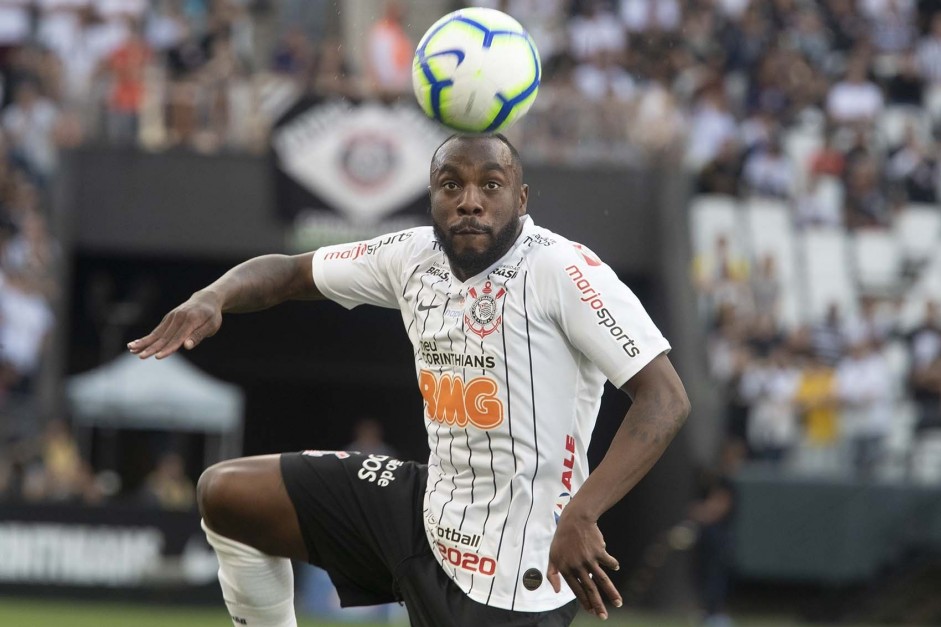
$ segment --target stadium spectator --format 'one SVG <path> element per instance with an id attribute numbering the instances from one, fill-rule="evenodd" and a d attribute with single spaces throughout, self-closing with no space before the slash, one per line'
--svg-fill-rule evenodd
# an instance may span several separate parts
<path id="1" fill-rule="evenodd" d="M 941 308 L 936 301 L 930 300 L 925 303 L 923 319 L 907 338 L 912 359 L 910 378 L 910 385 L 918 410 L 918 421 L 916 427 L 919 431 L 930 429 L 941 429 Z"/>
<path id="2" fill-rule="evenodd" d="M 38 84 L 33 80 L 24 80 L 16 88 L 15 102 L 5 109 L 2 114 L 2 124 L 10 143 L 9 147 L 14 158 L 39 184 L 44 185 L 53 173 L 57 162 L 54 132 L 58 116 L 57 109 L 53 102 L 41 95 Z"/>
<path id="3" fill-rule="evenodd" d="M 939 178 L 939 171 L 934 144 L 925 144 L 913 123 L 906 128 L 904 143 L 890 155 L 886 164 L 886 173 L 890 182 L 894 184 L 907 201 L 914 203 L 924 203 L 933 204 L 937 202 L 937 190 Z"/>
<path id="4" fill-rule="evenodd" d="M 154 469 L 147 475 L 139 492 L 138 499 L 142 504 L 168 510 L 185 511 L 193 509 L 196 504 L 196 496 L 194 482 L 187 476 L 183 459 L 180 454 L 173 452 L 167 452 L 160 456 Z"/>
<path id="5" fill-rule="evenodd" d="M 738 130 L 736 121 L 729 108 L 727 98 L 724 91 L 720 85 L 712 85 L 703 90 L 693 111 L 690 123 L 687 153 L 687 161 L 694 169 L 698 170 L 715 157 L 727 141 L 736 139 Z"/>
<path id="6" fill-rule="evenodd" d="M 137 22 L 128 28 L 128 37 L 106 58 L 105 65 L 110 74 L 111 83 L 107 100 L 106 115 L 106 127 L 109 140 L 115 144 L 126 145 L 136 143 L 139 130 L 139 118 L 144 100 L 145 80 L 145 73 L 151 61 L 152 52 L 142 33 L 141 27 Z"/>
<path id="7" fill-rule="evenodd" d="M 10 392 L 25 395 L 32 394 L 42 355 L 53 327 L 53 313 L 41 291 L 41 286 L 28 274 L 17 268 L 5 268 L 0 293 L 0 366 L 3 372 L 3 387 Z"/>
<path id="8" fill-rule="evenodd" d="M 103 493 L 96 483 L 89 464 L 81 456 L 78 446 L 68 425 L 64 420 L 56 419 L 48 422 L 36 447 L 35 455 L 26 468 L 23 483 L 22 493 L 25 500 L 33 502 L 42 501 L 98 503 L 103 497 Z"/>
<path id="9" fill-rule="evenodd" d="M 698 473 L 695 497 L 688 509 L 688 518 L 695 524 L 698 531 L 696 550 L 696 576 L 703 618 L 701 624 L 705 627 L 731 627 L 734 623 L 729 615 L 727 606 L 734 568 L 734 518 L 736 506 L 736 493 L 734 479 L 746 456 L 746 448 L 740 440 L 728 439 L 722 443 L 719 460 L 715 467 Z"/>
<path id="10" fill-rule="evenodd" d="M 825 132 L 823 136 L 823 145 L 812 153 L 809 160 L 808 170 L 811 175 L 819 176 L 821 175 L 837 177 L 842 177 L 844 172 L 845 162 L 843 153 L 834 146 L 832 134 Z"/>
<path id="11" fill-rule="evenodd" d="M 728 138 L 722 145 L 716 155 L 702 168 L 697 177 L 697 192 L 703 194 L 719 194 L 731 196 L 735 196 L 739 194 L 742 169 L 741 157 L 737 141 Z"/>
<path id="12" fill-rule="evenodd" d="M 875 159 L 869 158 L 859 158 L 848 170 L 845 199 L 845 223 L 850 229 L 869 228 L 874 227 L 883 228 L 890 226 L 891 216 L 889 198 L 882 184 L 879 165 Z"/>
<path id="13" fill-rule="evenodd" d="M 186 19 L 181 4 L 172 0 L 159 0 L 154 3 L 151 13 L 145 23 L 145 34 L 146 40 L 155 53 L 162 54 L 180 44 L 186 35 Z"/>
<path id="14" fill-rule="evenodd" d="M 591 62 L 600 52 L 608 52 L 619 58 L 625 53 L 627 46 L 627 39 L 624 29 L 616 16 L 608 10 L 604 3 L 599 0 L 585 0 L 581 4 L 579 13 L 569 23 L 569 52 L 578 63 Z"/>
<path id="15" fill-rule="evenodd" d="M 917 62 L 922 75 L 928 83 L 935 85 L 941 84 L 941 14 L 936 14 L 931 19 L 929 33 L 919 41 L 917 48 Z"/>
<path id="16" fill-rule="evenodd" d="M 848 343 L 861 342 L 870 342 L 877 346 L 882 346 L 896 334 L 898 322 L 896 308 L 893 303 L 885 303 L 875 296 L 862 294 L 859 299 L 858 313 L 847 323 L 846 334 Z"/>
<path id="17" fill-rule="evenodd" d="M 393 99 L 411 92 L 412 60 L 415 48 L 403 25 L 406 8 L 399 0 L 386 0 L 383 15 L 370 29 L 367 40 L 366 72 L 372 89 L 380 98 Z"/>
<path id="18" fill-rule="evenodd" d="M 796 409 L 794 401 L 800 374 L 793 364 L 792 357 L 785 346 L 777 346 L 764 356 L 758 356 L 745 367 L 741 379 L 739 393 L 749 404 L 747 424 L 747 443 L 753 459 L 779 464 L 783 462 L 799 439 Z"/>
<path id="19" fill-rule="evenodd" d="M 732 437 L 744 442 L 746 438 L 747 417 L 748 411 L 747 402 L 740 396 L 740 385 L 741 377 L 752 356 L 745 342 L 745 336 L 748 330 L 743 323 L 740 314 L 731 305 L 723 305 L 716 313 L 714 324 L 710 330 L 707 340 L 707 356 L 709 373 L 720 389 L 720 400 L 725 410 L 726 432 Z"/>
<path id="20" fill-rule="evenodd" d="M 581 95 L 587 100 L 593 102 L 602 102 L 610 98 L 614 98 L 623 102 L 630 102 L 636 94 L 637 88 L 635 81 L 619 62 L 615 53 L 610 50 L 600 50 L 589 60 L 577 65 L 574 71 L 573 79 Z"/>
<path id="21" fill-rule="evenodd" d="M 812 354 L 832 366 L 836 366 L 843 355 L 846 343 L 846 330 L 842 312 L 840 306 L 836 303 L 831 303 L 827 308 L 824 318 L 817 323 L 811 326 L 809 338 Z"/>
<path id="22" fill-rule="evenodd" d="M 831 192 L 829 196 L 826 187 L 836 185 L 838 190 L 842 193 L 842 188 L 839 183 L 824 180 L 822 176 L 812 174 L 809 178 L 805 189 L 797 195 L 794 204 L 794 223 L 795 227 L 802 230 L 815 227 L 836 228 L 842 227 L 844 223 L 844 216 L 841 198 L 834 198 Z M 842 155 L 839 160 L 842 164 Z"/>
<path id="23" fill-rule="evenodd" d="M 787 31 L 787 36 L 790 40 L 791 45 L 805 57 L 810 63 L 819 67 L 825 67 L 831 54 L 832 46 L 832 38 L 818 9 L 811 5 L 800 8 L 795 25 Z"/>
<path id="24" fill-rule="evenodd" d="M 801 415 L 800 421 L 803 432 L 802 465 L 805 469 L 818 473 L 837 470 L 839 465 L 838 446 L 840 442 L 840 406 L 837 383 L 836 369 L 818 356 L 810 354 L 803 364 L 795 395 L 795 401 Z"/>
<path id="25" fill-rule="evenodd" d="M 662 32 L 673 32 L 679 28 L 682 18 L 682 10 L 681 3 L 677 0 L 620 0 L 618 4 L 620 16 L 629 33 L 641 33 L 648 34 Z"/>
<path id="26" fill-rule="evenodd" d="M 751 309 L 752 315 L 759 320 L 776 320 L 780 312 L 781 299 L 783 286 L 779 275 L 777 259 L 772 253 L 766 253 L 760 257 L 750 279 L 750 288 L 752 304 Z"/>
<path id="27" fill-rule="evenodd" d="M 868 23 L 862 13 L 858 11 L 853 0 L 826 0 L 823 4 L 828 25 L 834 36 L 833 45 L 836 50 L 845 53 L 852 49 L 868 35 Z"/>
<path id="28" fill-rule="evenodd" d="M 859 339 L 849 345 L 848 353 L 839 362 L 836 373 L 838 395 L 841 402 L 841 422 L 850 445 L 852 466 L 857 475 L 862 478 L 870 478 L 878 469 L 879 465 L 884 459 L 886 441 L 892 426 L 893 417 L 892 404 L 893 396 L 891 371 L 883 353 L 876 349 L 875 343 L 865 339 Z"/>
<path id="29" fill-rule="evenodd" d="M 687 129 L 687 119 L 675 95 L 667 88 L 662 74 L 657 74 L 644 84 L 634 102 L 633 109 L 633 118 L 628 129 L 628 137 L 648 155 L 654 159 L 674 163 L 678 162 L 682 151 Z"/>
<path id="30" fill-rule="evenodd" d="M 849 62 L 845 78 L 833 85 L 827 95 L 826 107 L 828 115 L 838 124 L 871 123 L 883 109 L 884 99 L 880 88 L 867 78 L 867 62 L 865 57 L 858 52 Z"/>
<path id="31" fill-rule="evenodd" d="M 898 57 L 897 71 L 886 81 L 885 86 L 886 101 L 890 105 L 901 105 L 912 107 L 914 112 L 923 105 L 925 89 L 925 82 L 918 70 L 917 60 L 911 51 L 907 51 Z"/>
<path id="32" fill-rule="evenodd" d="M 694 258 L 692 272 L 694 283 L 700 296 L 702 311 L 710 317 L 721 307 L 727 304 L 738 309 L 746 309 L 750 298 L 747 289 L 747 282 L 749 269 L 747 260 L 737 251 L 733 249 L 728 237 L 721 233 L 716 238 L 713 249 Z"/>
<path id="33" fill-rule="evenodd" d="M 786 199 L 791 197 L 796 186 L 796 174 L 795 167 L 789 156 L 784 153 L 779 136 L 773 135 L 767 145 L 756 149 L 746 158 L 743 170 L 743 181 L 751 194 L 758 196 Z"/>
<path id="34" fill-rule="evenodd" d="M 913 44 L 915 33 L 915 3 L 911 0 L 862 0 L 861 7 L 868 21 L 871 34 L 871 42 L 875 50 L 880 53 L 900 53 L 910 48 Z"/>

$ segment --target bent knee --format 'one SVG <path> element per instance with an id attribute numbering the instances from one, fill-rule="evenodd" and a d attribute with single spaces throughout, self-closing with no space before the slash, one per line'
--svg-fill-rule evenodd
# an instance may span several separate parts
<path id="1" fill-rule="evenodd" d="M 306 554 L 293 505 L 283 483 L 278 455 L 268 455 L 220 462 L 205 470 L 200 477 L 197 486 L 197 499 L 200 512 L 207 527 L 218 534 L 252 546 L 268 554 L 301 558 Z"/>
<path id="2" fill-rule="evenodd" d="M 238 486 L 240 471 L 236 462 L 231 460 L 218 463 L 206 469 L 201 475 L 197 483 L 197 500 L 199 511 L 207 526 L 219 533 L 225 534 L 225 530 L 229 525 L 232 516 L 239 508 L 237 503 L 240 499 Z"/>

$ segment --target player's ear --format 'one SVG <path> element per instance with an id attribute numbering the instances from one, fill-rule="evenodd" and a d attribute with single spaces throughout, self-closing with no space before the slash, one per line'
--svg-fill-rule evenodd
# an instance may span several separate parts
<path id="1" fill-rule="evenodd" d="M 521 184 L 520 189 L 519 203 L 518 210 L 518 215 L 522 216 L 527 213 L 528 194 L 529 188 L 527 184 Z"/>

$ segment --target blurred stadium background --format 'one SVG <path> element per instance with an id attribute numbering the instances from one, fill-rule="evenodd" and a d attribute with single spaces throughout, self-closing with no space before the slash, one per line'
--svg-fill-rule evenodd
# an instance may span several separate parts
<path id="1" fill-rule="evenodd" d="M 928 0 L 489 0 L 527 26 L 541 50 L 545 78 L 532 112 L 508 133 L 524 154 L 535 221 L 591 246 L 635 290 L 675 346 L 672 355 L 693 399 L 694 411 L 683 432 L 651 475 L 601 521 L 609 544 L 623 565 L 616 580 L 631 610 L 613 619 L 643 625 L 941 624 L 941 171 L 941 2 Z M 228 319 L 222 333 L 195 352 L 155 364 L 122 357 L 124 343 L 149 331 L 163 313 L 232 265 L 255 254 L 298 251 L 426 223 L 426 168 L 432 149 L 446 134 L 420 115 L 409 92 L 412 45 L 435 19 L 462 4 L 447 0 L 0 0 L 0 624 L 16 627 L 55 625 L 223 625 L 228 623 L 194 504 L 194 483 L 203 467 L 222 458 L 305 448 L 381 450 L 420 460 L 427 455 L 407 343 L 395 313 L 303 304 Z M 400 608 L 340 612 L 322 573 L 298 564 L 298 610 L 308 625 L 342 622 L 403 623 Z M 622 394 L 607 390 L 590 458 L 597 463 L 628 404 Z"/>

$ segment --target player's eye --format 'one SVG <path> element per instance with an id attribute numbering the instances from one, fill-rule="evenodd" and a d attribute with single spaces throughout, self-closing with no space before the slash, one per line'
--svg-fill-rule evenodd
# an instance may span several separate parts
<path id="1" fill-rule="evenodd" d="M 442 185 L 443 188 L 447 190 L 452 191 L 456 190 L 459 188 L 458 184 L 453 181 L 445 181 Z"/>
<path id="2" fill-rule="evenodd" d="M 485 184 L 485 189 L 491 190 L 495 190 L 500 188 L 501 187 L 500 183 L 499 183 L 495 181 L 490 181 Z"/>

